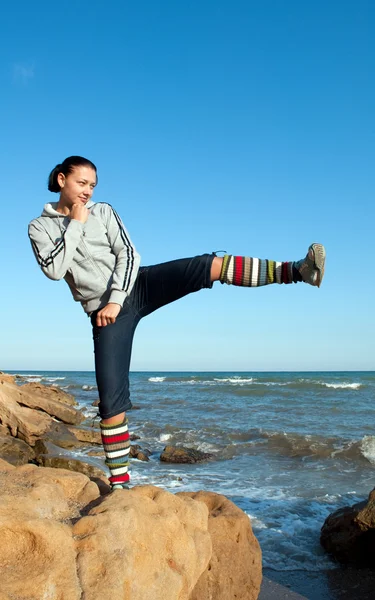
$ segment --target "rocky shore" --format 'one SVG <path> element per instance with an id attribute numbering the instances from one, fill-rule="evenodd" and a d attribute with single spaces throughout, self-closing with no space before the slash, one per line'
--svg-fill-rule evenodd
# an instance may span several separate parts
<path id="1" fill-rule="evenodd" d="M 274 572 L 268 568 L 262 583 L 261 552 L 247 515 L 222 495 L 206 491 L 172 494 L 154 486 L 137 486 L 128 491 L 118 491 L 111 494 L 102 459 L 103 455 L 99 426 L 87 421 L 74 398 L 57 387 L 25 382 L 0 372 L 0 535 L 3 543 L 0 548 L 0 600 L 104 600 L 115 597 L 136 600 L 275 600 L 372 600 L 375 581 L 373 548 L 375 537 L 375 489 L 365 502 L 336 511 L 328 517 L 322 528 L 321 544 L 336 562 L 337 568 L 326 572 Z M 185 464 L 211 460 L 212 456 L 192 448 L 166 446 L 158 458 L 162 461 Z M 132 435 L 131 457 L 148 462 L 150 454 L 136 435 Z"/>
<path id="2" fill-rule="evenodd" d="M 261 583 L 261 552 L 247 515 L 222 495 L 206 492 L 172 494 L 153 486 L 140 486 L 110 494 L 105 471 L 89 456 L 79 460 L 73 450 L 97 446 L 97 452 L 101 452 L 100 432 L 84 423 L 84 415 L 77 408 L 73 397 L 56 388 L 34 384 L 17 385 L 12 376 L 0 374 L 0 534 L 2 542 L 0 549 L 1 600 L 103 600 L 115 598 L 138 600 L 231 600 L 257 600 Z M 181 452 L 166 448 L 163 460 L 177 460 Z M 136 446 L 134 454 L 147 461 L 147 451 Z M 208 458 L 192 452 L 190 458 L 192 462 Z M 188 450 L 181 459 L 187 461 Z"/>

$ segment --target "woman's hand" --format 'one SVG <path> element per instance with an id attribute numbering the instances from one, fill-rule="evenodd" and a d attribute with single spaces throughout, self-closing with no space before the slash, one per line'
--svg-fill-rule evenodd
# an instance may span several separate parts
<path id="1" fill-rule="evenodd" d="M 89 211 L 86 207 L 81 204 L 74 204 L 71 209 L 70 212 L 70 219 L 73 219 L 79 221 L 85 224 L 87 220 L 89 215 Z"/>
<path id="2" fill-rule="evenodd" d="M 105 307 L 98 312 L 96 318 L 96 325 L 99 327 L 104 327 L 111 324 L 115 323 L 117 317 L 122 307 L 118 304 L 112 303 L 108 303 Z"/>

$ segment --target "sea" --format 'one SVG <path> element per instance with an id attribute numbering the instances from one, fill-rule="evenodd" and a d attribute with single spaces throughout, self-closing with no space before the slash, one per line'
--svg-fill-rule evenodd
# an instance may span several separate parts
<path id="1" fill-rule="evenodd" d="M 209 490 L 225 495 L 250 517 L 253 530 L 262 548 L 264 568 L 269 570 L 317 572 L 338 567 L 321 548 L 319 541 L 320 530 L 327 516 L 336 509 L 363 500 L 375 486 L 375 372 L 131 372 L 131 396 L 135 409 L 128 413 L 130 432 L 140 436 L 137 444 L 151 452 L 150 462 L 132 461 L 131 472 L 133 485 L 153 484 L 171 492 Z M 29 372 L 16 372 L 24 380 L 57 386 L 74 395 L 87 418 L 87 424 L 98 424 L 97 409 L 93 404 L 98 398 L 94 372 Z M 160 462 L 159 455 L 166 445 L 180 445 L 211 453 L 213 458 L 200 464 L 178 465 Z"/>

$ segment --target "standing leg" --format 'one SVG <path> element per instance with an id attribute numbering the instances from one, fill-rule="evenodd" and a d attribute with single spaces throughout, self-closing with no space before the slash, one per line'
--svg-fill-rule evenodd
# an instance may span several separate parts
<path id="1" fill-rule="evenodd" d="M 130 478 L 128 473 L 130 444 L 128 429 L 128 423 L 125 411 L 131 408 L 129 392 L 129 370 L 133 337 L 139 318 L 128 303 L 125 303 L 114 324 L 104 327 L 97 327 L 95 323 L 96 311 L 91 317 L 93 329 L 96 377 L 100 399 L 99 406 L 99 412 L 102 419 L 100 424 L 102 440 L 105 454 L 105 462 L 109 469 L 111 474 L 109 478 L 112 489 L 126 488 Z"/>
<path id="2" fill-rule="evenodd" d="M 255 258 L 226 255 L 222 258 L 216 257 L 213 262 L 211 273 L 212 282 L 218 280 L 222 283 L 231 284 L 238 286 L 253 287 L 258 287 L 274 283 L 283 284 L 296 283 L 302 281 L 311 285 L 320 287 L 324 275 L 325 261 L 325 249 L 323 245 L 314 243 L 309 247 L 308 252 L 305 258 L 301 260 L 293 262 L 280 262 Z"/>

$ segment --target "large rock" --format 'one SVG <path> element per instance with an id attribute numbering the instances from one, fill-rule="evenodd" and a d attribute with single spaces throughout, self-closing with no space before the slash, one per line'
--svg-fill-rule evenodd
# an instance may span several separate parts
<path id="1" fill-rule="evenodd" d="M 232 504 L 216 494 L 174 495 L 152 486 L 144 486 L 100 496 L 98 487 L 84 475 L 63 470 L 26 465 L 16 468 L 0 459 L 0 562 L 1 584 L 0 600 L 111 600 L 116 597 L 120 600 L 217 600 L 242 599 L 241 590 L 248 590 L 247 600 L 255 598 L 255 575 L 260 557 L 249 560 L 250 526 L 241 525 L 241 517 L 233 512 Z M 235 566 L 238 561 L 247 568 L 247 583 L 245 572 Z M 213 580 L 216 575 L 220 579 L 216 586 Z"/>
<path id="2" fill-rule="evenodd" d="M 78 570 L 82 586 L 85 591 L 85 600 L 92 600 L 118 598 L 136 600 L 187 600 L 200 576 L 208 564 L 212 549 L 210 536 L 207 529 L 208 512 L 205 504 L 188 499 L 182 499 L 152 486 L 132 488 L 129 492 L 118 491 L 110 495 L 97 507 L 92 509 L 88 516 L 77 522 L 73 531 L 77 540 Z"/>
<path id="3" fill-rule="evenodd" d="M 342 508 L 329 515 L 322 528 L 320 541 L 323 547 L 336 559 L 340 562 L 346 564 L 354 564 L 358 566 L 369 567 L 375 567 L 375 489 L 370 492 L 368 500 L 349 507 Z"/>
<path id="4" fill-rule="evenodd" d="M 27 384 L 21 387 L 4 382 L 2 390 L 3 392 L 11 394 L 14 399 L 21 405 L 30 408 L 42 411 L 53 417 L 57 418 L 62 422 L 74 425 L 81 423 L 85 418 L 83 414 L 79 411 L 65 403 L 53 398 L 48 395 L 49 388 L 35 384 Z M 41 388 L 43 391 L 41 394 Z"/>
<path id="5" fill-rule="evenodd" d="M 73 395 L 69 394 L 60 388 L 59 387 L 43 385 L 43 384 L 35 382 L 30 382 L 22 385 L 22 390 L 35 394 L 39 396 L 43 396 L 49 399 L 72 406 L 78 405 L 78 403 L 75 399 Z"/>
<path id="6" fill-rule="evenodd" d="M 259 544 L 252 531 L 250 520 L 247 515 L 224 496 L 210 492 L 201 491 L 197 493 L 178 493 L 177 497 L 189 497 L 204 503 L 209 511 L 208 529 L 212 540 L 213 549 L 209 565 L 198 581 L 189 600 L 256 600 L 259 594 L 262 577 L 262 558 Z"/>

